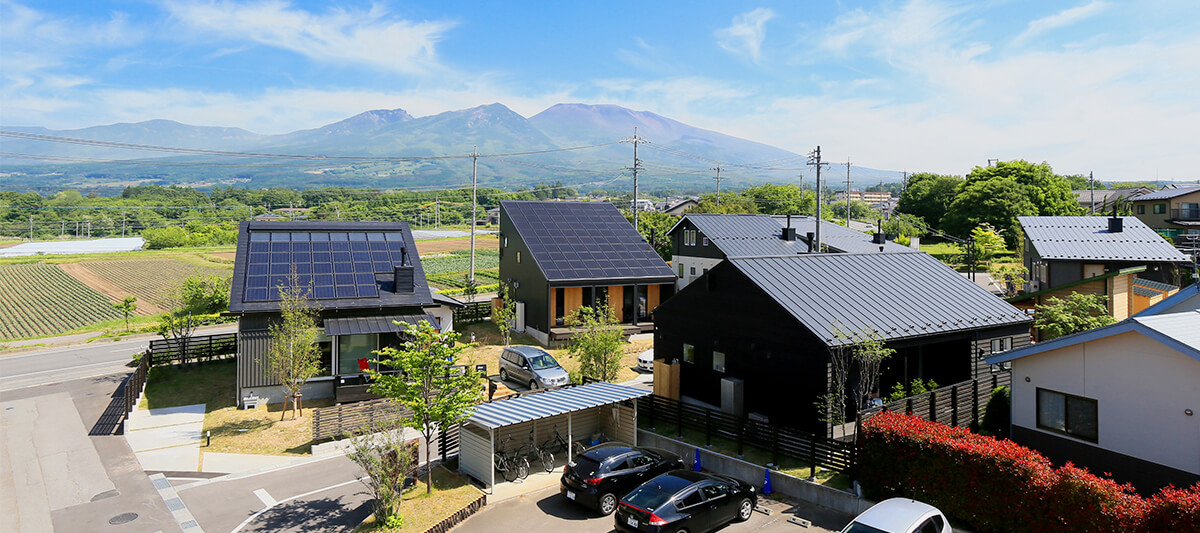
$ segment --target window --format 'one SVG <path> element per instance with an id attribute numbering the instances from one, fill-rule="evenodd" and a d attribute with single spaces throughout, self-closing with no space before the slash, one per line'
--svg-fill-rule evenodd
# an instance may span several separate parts
<path id="1" fill-rule="evenodd" d="M 653 464 L 656 461 L 652 458 L 644 455 L 636 455 L 630 459 L 632 466 L 636 468 Z"/>
<path id="2" fill-rule="evenodd" d="M 693 275 L 693 277 L 696 273 L 696 268 L 693 266 L 694 267 L 690 267 L 690 275 Z"/>
<path id="3" fill-rule="evenodd" d="M 944 522 L 940 515 L 929 518 L 925 521 L 916 529 L 916 533 L 939 533 L 943 530 Z"/>
<path id="4" fill-rule="evenodd" d="M 1153 205 L 1153 214 L 1166 214 L 1166 205 L 1168 204 L 1162 203 L 1158 203 Z"/>
<path id="5" fill-rule="evenodd" d="M 518 264 L 521 263 L 521 252 L 519 251 L 517 252 L 516 253 L 516 261 Z"/>
<path id="6" fill-rule="evenodd" d="M 991 352 L 996 353 L 1012 349 L 1012 338 L 1010 337 L 991 339 Z"/>
<path id="7" fill-rule="evenodd" d="M 502 236 L 502 241 L 501 246 L 503 247 L 507 247 L 507 236 Z"/>
<path id="8" fill-rule="evenodd" d="M 712 360 L 713 370 L 715 371 L 725 373 L 725 354 L 722 352 L 714 351 Z"/>
<path id="9" fill-rule="evenodd" d="M 1062 433 L 1079 438 L 1096 442 L 1098 438 L 1098 409 L 1096 400 L 1037 388 L 1037 424 L 1039 428 Z"/>
<path id="10" fill-rule="evenodd" d="M 688 344 L 683 344 L 683 361 L 689 363 L 695 363 L 695 346 Z"/>
<path id="11" fill-rule="evenodd" d="M 702 240 L 702 245 L 704 246 L 708 246 L 709 244 L 709 240 L 707 237 L 703 237 Z"/>
<path id="12" fill-rule="evenodd" d="M 726 496 L 728 493 L 728 488 L 722 485 L 716 484 L 702 486 L 700 490 L 703 494 L 706 500 L 709 501 Z"/>
<path id="13" fill-rule="evenodd" d="M 684 509 L 701 503 L 703 499 L 699 491 L 691 491 L 691 492 L 679 499 L 676 507 L 679 509 Z"/>
<path id="14" fill-rule="evenodd" d="M 1137 206 L 1137 214 L 1142 215 L 1140 214 L 1145 214 L 1145 206 L 1146 205 L 1142 204 Z"/>
<path id="15" fill-rule="evenodd" d="M 337 335 L 338 349 L 338 375 L 363 373 L 363 365 L 377 366 L 373 363 L 368 362 L 376 357 L 372 352 L 377 349 L 377 336 L 372 334 Z"/>
<path id="16" fill-rule="evenodd" d="M 684 266 L 681 262 L 678 265 L 678 277 L 683 279 L 684 275 Z"/>

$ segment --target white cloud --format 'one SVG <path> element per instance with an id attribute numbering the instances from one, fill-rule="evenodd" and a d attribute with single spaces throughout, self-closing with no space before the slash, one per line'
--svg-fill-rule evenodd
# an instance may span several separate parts
<path id="1" fill-rule="evenodd" d="M 1037 36 L 1051 30 L 1071 25 L 1079 21 L 1095 15 L 1109 7 L 1109 3 L 1099 0 L 1094 0 L 1088 4 L 1064 10 L 1049 16 L 1031 21 L 1024 32 L 1013 39 L 1012 44 L 1016 45 L 1024 43 Z"/>
<path id="2" fill-rule="evenodd" d="M 437 68 L 435 49 L 437 42 L 456 24 L 448 21 L 413 21 L 397 18 L 377 4 L 369 10 L 333 9 L 319 15 L 297 8 L 282 0 L 264 0 L 251 3 L 221 1 L 204 3 L 169 1 L 163 5 L 172 17 L 204 39 L 216 36 L 227 40 L 248 41 L 297 53 L 323 63 L 347 62 L 405 74 L 424 74 Z"/>
<path id="3" fill-rule="evenodd" d="M 775 16 L 774 11 L 768 8 L 758 8 L 748 12 L 738 15 L 733 18 L 731 26 L 719 29 L 715 33 L 718 45 L 727 51 L 739 55 L 746 56 L 755 63 L 760 62 L 761 48 L 766 32 L 765 24 Z"/>

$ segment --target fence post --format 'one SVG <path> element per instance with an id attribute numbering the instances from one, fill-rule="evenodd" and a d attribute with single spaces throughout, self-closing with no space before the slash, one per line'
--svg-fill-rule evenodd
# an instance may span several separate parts
<path id="1" fill-rule="evenodd" d="M 913 402 L 911 397 L 909 397 L 905 399 L 906 409 L 906 414 L 908 415 L 912 415 L 913 413 Z"/>
<path id="2" fill-rule="evenodd" d="M 706 408 L 705 413 L 705 423 L 706 445 L 707 447 L 711 448 L 712 444 L 711 439 L 711 410 Z"/>
<path id="3" fill-rule="evenodd" d="M 746 422 L 746 417 L 744 414 L 739 420 L 739 425 L 737 445 L 737 452 L 739 457 L 744 457 L 744 438 Z"/>
<path id="4" fill-rule="evenodd" d="M 657 403 L 655 395 L 648 396 L 649 412 L 649 426 L 652 431 L 656 429 L 655 419 L 656 407 L 656 403 Z"/>
<path id="5" fill-rule="evenodd" d="M 930 391 L 929 396 L 929 421 L 934 422 L 938 421 L 937 420 L 936 406 L 937 402 L 937 395 L 936 391 Z"/>
<path id="6" fill-rule="evenodd" d="M 979 417 L 979 412 L 980 410 L 979 405 L 980 389 L 978 380 L 972 380 L 972 389 L 974 394 L 972 396 L 973 425 L 977 430 L 980 422 Z"/>
<path id="7" fill-rule="evenodd" d="M 959 415 L 958 402 L 958 385 L 951 385 L 951 408 L 952 412 L 951 417 L 951 426 L 958 426 Z"/>
<path id="8" fill-rule="evenodd" d="M 816 453 L 816 439 L 812 437 L 809 441 L 809 448 L 810 480 L 815 478 L 817 470 Z"/>

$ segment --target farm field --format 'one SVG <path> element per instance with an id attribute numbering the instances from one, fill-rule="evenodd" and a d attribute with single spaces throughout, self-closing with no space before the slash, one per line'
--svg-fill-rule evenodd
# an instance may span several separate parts
<path id="1" fill-rule="evenodd" d="M 426 278 L 435 289 L 461 288 L 465 285 L 463 279 L 470 270 L 470 255 L 468 250 L 454 250 L 450 254 L 422 257 L 422 264 L 425 270 Z M 483 285 L 496 283 L 499 278 L 498 266 L 499 260 L 498 250 L 476 249 L 476 279 L 479 284 Z"/>
<path id="2" fill-rule="evenodd" d="M 40 264 L 15 264 L 11 265 L 0 265 L 0 339 L 11 339 L 58 334 L 102 321 L 120 319 L 123 315 L 112 307 L 110 299 L 67 274 L 56 265 Z"/>
<path id="3" fill-rule="evenodd" d="M 147 301 L 161 308 L 170 307 L 170 293 L 178 288 L 184 279 L 193 275 L 217 275 L 225 277 L 232 277 L 232 266 L 205 262 L 199 259 L 187 261 L 165 258 L 152 259 L 132 259 L 89 261 L 81 262 L 82 266 L 109 283 L 137 296 L 141 300 Z"/>

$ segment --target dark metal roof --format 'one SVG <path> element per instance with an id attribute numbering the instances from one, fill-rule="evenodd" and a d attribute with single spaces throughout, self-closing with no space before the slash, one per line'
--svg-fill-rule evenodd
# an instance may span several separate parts
<path id="1" fill-rule="evenodd" d="M 1109 217 L 1075 216 L 1025 216 L 1018 218 L 1022 228 L 1040 257 L 1045 260 L 1149 261 L 1188 262 L 1187 258 L 1157 233 L 1134 216 L 1120 217 L 1123 221 L 1122 232 L 1114 233 L 1109 231 Z"/>
<path id="2" fill-rule="evenodd" d="M 244 221 L 240 227 L 229 306 L 231 313 L 279 311 L 279 302 L 269 294 L 271 289 L 285 283 L 293 265 L 297 265 L 297 274 L 309 276 L 313 284 L 313 298 L 323 311 L 363 308 L 401 308 L 434 305 L 409 226 L 404 222 L 345 222 L 309 220 L 272 222 Z M 334 257 L 332 250 L 328 261 L 317 261 L 317 253 L 300 249 L 296 244 L 302 243 L 312 248 L 314 234 L 347 234 L 347 244 L 356 242 L 369 245 L 365 251 L 347 251 L 346 258 Z M 395 293 L 394 270 L 403 255 L 413 268 L 414 292 Z M 315 291 L 328 291 L 324 278 L 318 284 L 318 264 L 329 268 L 335 291 L 331 298 Z M 359 237 L 382 236 L 384 240 L 350 242 Z M 387 251 L 376 251 L 370 243 L 389 245 Z M 264 298 L 261 280 L 265 275 L 268 294 Z M 338 275 L 346 278 L 349 283 L 338 283 Z M 268 251 L 260 251 L 265 243 Z"/>
<path id="3" fill-rule="evenodd" d="M 431 292 L 431 295 L 435 304 L 444 305 L 456 308 L 462 308 L 467 307 L 465 303 L 451 297 L 435 292 Z"/>
<path id="4" fill-rule="evenodd" d="M 806 216 L 791 216 L 791 227 L 796 228 L 797 238 L 794 242 L 781 239 L 782 229 L 788 225 L 788 217 L 777 215 L 729 214 L 686 214 L 683 219 L 689 220 L 729 258 L 748 257 L 785 256 L 808 253 L 807 233 L 816 230 L 816 218 Z M 879 253 L 880 245 L 872 243 L 872 236 L 828 221 L 823 220 L 821 242 L 834 252 L 857 253 Z M 890 242 L 883 244 L 885 253 L 917 252 L 917 250 Z M 671 233 L 679 227 L 678 222 Z"/>
<path id="5" fill-rule="evenodd" d="M 1134 285 L 1148 288 L 1153 290 L 1170 292 L 1178 290 L 1180 287 L 1170 284 L 1138 277 L 1133 280 Z"/>
<path id="6" fill-rule="evenodd" d="M 1086 207 L 1094 200 L 1098 206 L 1120 200 L 1126 200 L 1141 199 L 1140 196 L 1152 192 L 1152 189 L 1145 187 L 1136 187 L 1132 188 L 1108 189 L 1098 189 L 1093 191 L 1089 189 L 1077 190 L 1072 191 L 1080 204 Z"/>
<path id="7" fill-rule="evenodd" d="M 1135 201 L 1158 200 L 1169 199 L 1197 192 L 1200 192 L 1200 187 L 1192 186 L 1194 187 L 1185 187 L 1165 189 L 1149 193 L 1132 199 Z"/>
<path id="8" fill-rule="evenodd" d="M 836 337 L 836 331 L 854 334 L 872 330 L 887 340 L 892 340 L 993 327 L 1027 324 L 1031 320 L 1025 314 L 927 254 L 876 254 L 811 254 L 783 257 L 730 259 L 732 264 L 829 347 L 847 344 L 848 340 Z"/>
<path id="9" fill-rule="evenodd" d="M 325 334 L 330 336 L 341 335 L 381 333 L 399 333 L 404 332 L 406 328 L 402 324 L 418 325 L 420 321 L 425 321 L 437 327 L 437 320 L 428 314 L 413 314 L 411 315 L 389 315 L 381 316 L 325 318 L 324 323 Z"/>
<path id="10" fill-rule="evenodd" d="M 525 422 L 620 402 L 650 395 L 651 391 L 604 382 L 597 382 L 583 385 L 547 391 L 542 393 L 522 396 L 512 399 L 493 401 L 475 406 L 467 421 L 488 429 L 494 429 Z"/>
<path id="11" fill-rule="evenodd" d="M 548 281 L 632 280 L 661 283 L 674 281 L 675 275 L 671 269 L 612 204 L 607 202 L 507 201 L 501 201 L 501 208 L 528 248 L 531 255 Z"/>
<path id="12" fill-rule="evenodd" d="M 1146 297 L 1153 297 L 1160 296 L 1164 294 L 1164 292 L 1156 290 L 1146 287 L 1139 285 L 1135 285 L 1131 288 L 1135 294 Z"/>

